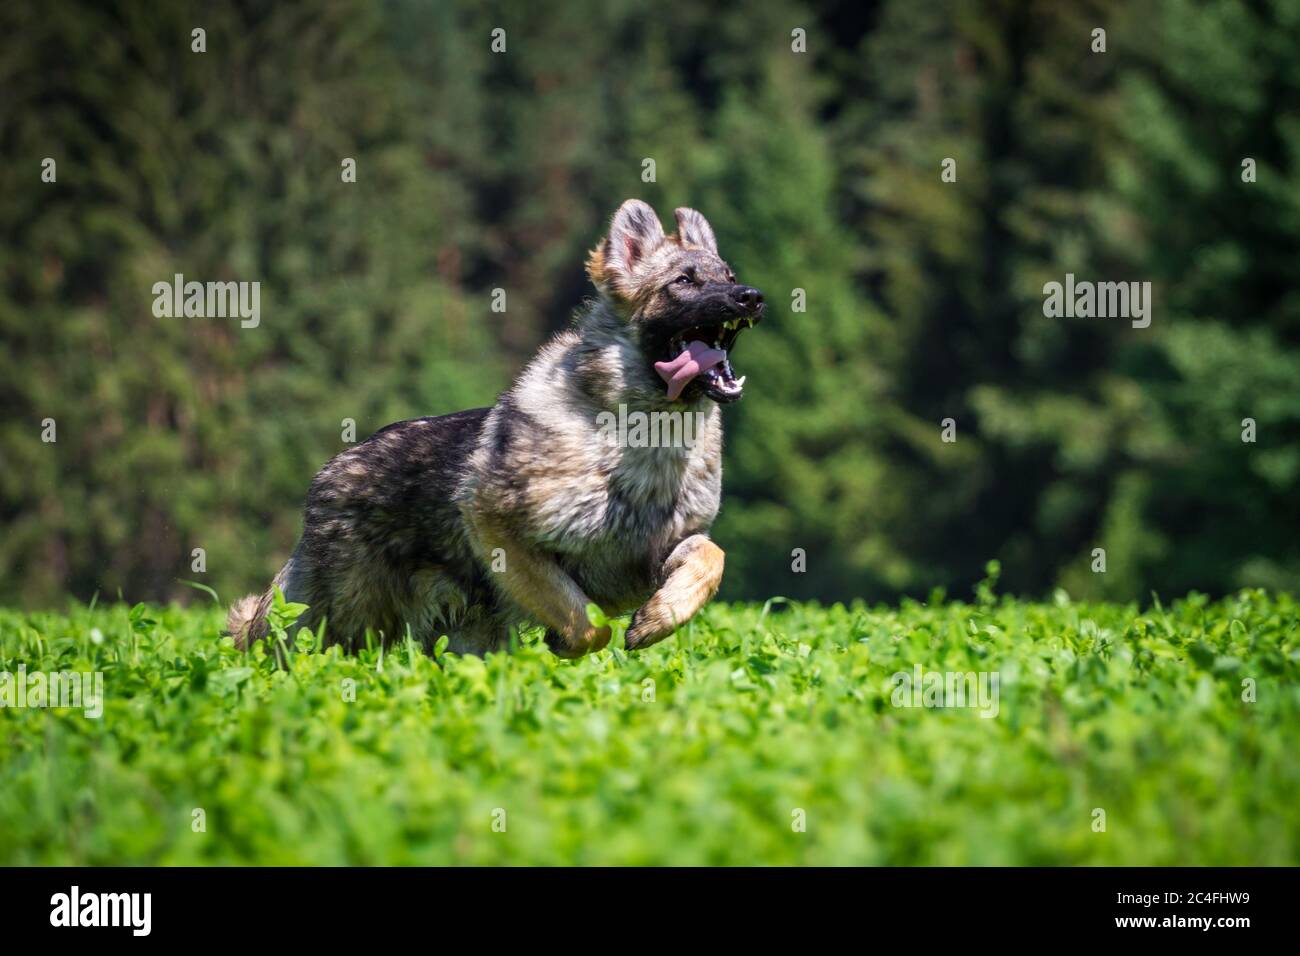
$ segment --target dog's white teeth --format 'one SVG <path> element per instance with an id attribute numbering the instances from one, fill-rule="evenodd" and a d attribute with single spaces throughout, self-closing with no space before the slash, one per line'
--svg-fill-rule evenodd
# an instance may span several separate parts
<path id="1" fill-rule="evenodd" d="M 746 380 L 747 376 L 741 376 L 739 379 L 735 380 L 735 386 L 738 388 L 742 388 Z"/>

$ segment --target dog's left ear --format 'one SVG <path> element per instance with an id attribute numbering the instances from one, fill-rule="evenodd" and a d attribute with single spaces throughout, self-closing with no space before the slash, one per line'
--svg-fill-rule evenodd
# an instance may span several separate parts
<path id="1" fill-rule="evenodd" d="M 685 207 L 675 209 L 675 217 L 678 229 L 678 238 L 682 241 L 705 249 L 716 254 L 717 246 L 715 235 L 708 221 L 696 210 Z"/>

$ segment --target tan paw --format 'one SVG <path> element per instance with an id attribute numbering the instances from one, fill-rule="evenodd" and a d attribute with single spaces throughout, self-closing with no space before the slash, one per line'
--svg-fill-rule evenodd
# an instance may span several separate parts
<path id="1" fill-rule="evenodd" d="M 639 650 L 650 646 L 670 636 L 677 628 L 677 624 L 662 606 L 657 604 L 652 600 L 634 613 L 625 636 L 625 646 L 627 650 Z"/>

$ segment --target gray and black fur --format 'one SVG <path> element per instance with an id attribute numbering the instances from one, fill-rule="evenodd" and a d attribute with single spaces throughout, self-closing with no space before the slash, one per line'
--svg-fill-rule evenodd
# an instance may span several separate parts
<path id="1" fill-rule="evenodd" d="M 316 476 L 307 495 L 303 536 L 274 582 L 289 601 L 309 605 L 298 625 L 326 624 L 326 643 L 357 647 L 368 629 L 387 642 L 410 634 L 427 648 L 445 633 L 454 652 L 479 654 L 507 648 L 511 625 L 542 623 L 551 650 L 570 658 L 605 646 L 610 631 L 585 619 L 588 601 L 612 615 L 636 610 L 626 638 L 632 650 L 665 638 L 712 596 L 722 575 L 722 552 L 706 536 L 719 508 L 721 484 L 721 415 L 718 403 L 740 395 L 729 361 L 714 374 L 694 379 L 673 403 L 653 363 L 671 358 L 686 337 L 715 336 L 728 351 L 740 329 L 759 320 L 762 295 L 736 282 L 702 216 L 690 209 L 676 210 L 678 233 L 667 237 L 649 205 L 631 199 L 616 212 L 609 235 L 592 253 L 587 268 L 601 296 L 582 309 L 573 326 L 546 344 L 493 407 L 395 423 L 329 461 Z M 617 412 L 621 403 L 628 412 L 699 412 L 701 426 L 691 447 L 620 447 L 600 435 L 600 412 Z M 271 589 L 240 600 L 231 610 L 227 627 L 242 648 L 266 635 Z"/>

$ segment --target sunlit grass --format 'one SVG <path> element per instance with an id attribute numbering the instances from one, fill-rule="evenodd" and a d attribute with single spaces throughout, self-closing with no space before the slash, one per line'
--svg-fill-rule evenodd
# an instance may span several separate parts
<path id="1" fill-rule="evenodd" d="M 558 661 L 529 633 L 513 656 L 432 659 L 406 644 L 356 654 L 299 652 L 285 671 L 263 650 L 246 656 L 221 637 L 217 607 L 74 607 L 67 614 L 0 612 L 0 671 L 103 671 L 103 718 L 90 720 L 79 711 L 8 707 L 0 712 L 0 863 L 578 864 L 1294 864 L 1300 861 L 1300 627 L 1294 600 L 1248 591 L 1218 603 L 1193 595 L 1166 608 L 999 600 L 985 591 L 979 603 L 885 607 L 714 605 L 677 636 L 639 655 L 616 650 L 575 662 Z M 892 674 L 922 669 L 999 675 L 999 711 L 894 707 Z"/>

